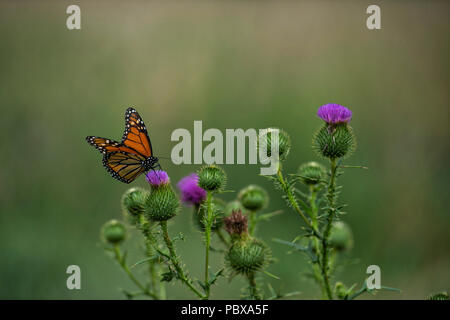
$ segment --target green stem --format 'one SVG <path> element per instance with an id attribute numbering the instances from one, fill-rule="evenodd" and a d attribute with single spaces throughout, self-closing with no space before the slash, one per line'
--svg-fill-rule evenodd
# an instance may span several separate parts
<path id="1" fill-rule="evenodd" d="M 172 263 L 177 273 L 179 279 L 188 286 L 188 288 L 200 298 L 204 300 L 204 297 L 192 284 L 185 274 L 180 264 L 179 259 L 175 251 L 173 243 L 168 234 L 167 221 L 161 221 L 160 224 L 163 235 L 164 240 L 166 245 L 169 250 L 170 255 L 169 256 Z"/>
<path id="2" fill-rule="evenodd" d="M 367 287 L 364 287 L 362 288 L 352 295 L 345 300 L 353 300 L 360 295 L 366 292 L 367 291 Z"/>
<path id="3" fill-rule="evenodd" d="M 313 227 L 318 228 L 318 209 L 316 201 L 317 201 L 317 191 L 315 187 L 311 185 L 310 187 L 309 202 L 311 210 L 311 220 Z M 321 290 L 323 297 L 326 297 L 326 291 L 325 289 L 321 271 L 320 259 L 317 258 L 313 266 L 314 274 L 315 279 Z M 320 243 L 318 238 L 314 236 L 313 240 L 313 247 L 315 255 L 319 258 L 320 250 Z"/>
<path id="4" fill-rule="evenodd" d="M 249 233 L 252 237 L 254 235 L 256 228 L 256 212 L 254 211 L 250 211 L 249 214 Z"/>
<path id="5" fill-rule="evenodd" d="M 158 251 L 154 248 L 157 241 L 152 233 L 150 224 L 141 214 L 139 227 L 138 227 L 143 234 L 145 238 L 146 252 L 148 257 L 152 259 L 153 255 Z M 161 290 L 161 286 L 164 286 L 164 283 L 158 281 L 158 271 L 159 269 L 157 265 L 159 263 L 154 259 L 149 260 L 149 267 L 150 281 L 152 289 L 155 295 L 159 297 L 159 299 L 163 299 L 162 294 L 157 295 L 157 288 L 158 286 Z"/>
<path id="6" fill-rule="evenodd" d="M 161 281 L 159 281 L 159 295 L 161 299 L 162 300 L 166 300 L 167 298 L 166 293 L 166 289 L 164 283 Z"/>
<path id="7" fill-rule="evenodd" d="M 151 285 L 153 291 L 156 292 L 157 282 L 156 277 L 155 264 L 152 262 L 150 262 L 149 265 L 149 269 Z"/>
<path id="8" fill-rule="evenodd" d="M 279 168 L 277 174 L 278 180 L 281 186 L 287 197 L 289 202 L 294 210 L 299 214 L 309 228 L 317 238 L 322 239 L 322 237 L 319 232 L 317 228 L 312 225 L 309 219 L 308 219 L 300 208 L 296 199 L 291 190 L 288 186 L 282 174 L 281 169 L 282 168 Z"/>
<path id="9" fill-rule="evenodd" d="M 207 213 L 205 228 L 205 264 L 204 277 L 205 295 L 205 299 L 208 300 L 210 295 L 209 272 L 209 257 L 211 237 L 211 231 L 213 219 L 212 208 L 212 192 L 208 191 L 207 194 L 207 201 L 206 199 L 207 210 L 206 215 Z"/>
<path id="10" fill-rule="evenodd" d="M 335 203 L 336 175 L 336 171 L 337 167 L 335 158 L 330 160 L 331 168 L 331 172 L 330 179 L 327 192 L 328 206 L 329 207 L 327 221 L 323 235 L 322 244 L 322 250 L 323 248 L 322 257 L 322 274 L 327 295 L 328 299 L 334 299 L 330 288 L 329 277 L 329 260 L 328 262 L 329 254 L 329 239 L 331 231 L 333 221 L 335 213 Z"/>
<path id="11" fill-rule="evenodd" d="M 252 273 L 248 274 L 247 277 L 249 282 L 249 286 L 250 294 L 251 299 L 256 300 L 261 300 L 261 296 L 259 294 L 255 278 L 255 275 L 253 271 Z"/>
<path id="12" fill-rule="evenodd" d="M 158 296 L 148 290 L 148 288 L 144 287 L 134 276 L 129 269 L 128 265 L 127 265 L 125 260 L 121 253 L 120 249 L 121 248 L 117 245 L 114 246 L 115 257 L 119 264 L 128 276 L 133 283 L 142 291 L 142 293 L 153 298 L 154 299 L 158 300 Z"/>

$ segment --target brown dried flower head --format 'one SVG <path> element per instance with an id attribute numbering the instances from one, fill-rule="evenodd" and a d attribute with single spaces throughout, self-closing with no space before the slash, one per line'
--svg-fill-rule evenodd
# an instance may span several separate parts
<path id="1" fill-rule="evenodd" d="M 233 210 L 231 215 L 230 216 L 225 218 L 224 220 L 225 226 L 226 231 L 231 235 L 242 235 L 243 233 L 247 233 L 248 221 L 248 219 L 246 215 L 242 214 L 242 210 Z"/>

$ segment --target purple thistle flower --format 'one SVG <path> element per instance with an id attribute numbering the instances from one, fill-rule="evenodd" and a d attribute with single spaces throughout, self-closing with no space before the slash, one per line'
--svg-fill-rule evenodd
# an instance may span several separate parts
<path id="1" fill-rule="evenodd" d="M 185 203 L 196 204 L 200 203 L 206 199 L 207 193 L 205 190 L 198 186 L 198 180 L 199 178 L 197 174 L 194 173 L 190 175 L 183 178 L 178 182 L 177 186 L 180 190 L 182 195 L 182 201 Z"/>
<path id="2" fill-rule="evenodd" d="M 317 115 L 323 120 L 329 124 L 347 123 L 351 121 L 352 116 L 352 112 L 347 108 L 338 104 L 325 104 L 318 109 Z"/>
<path id="3" fill-rule="evenodd" d="M 146 175 L 146 179 L 152 187 L 153 186 L 159 186 L 164 184 L 168 184 L 170 180 L 168 175 L 165 171 L 159 170 L 150 170 Z"/>

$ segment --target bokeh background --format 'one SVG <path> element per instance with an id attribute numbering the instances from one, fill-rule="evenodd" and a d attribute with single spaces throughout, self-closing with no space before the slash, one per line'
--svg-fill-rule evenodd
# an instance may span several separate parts
<path id="1" fill-rule="evenodd" d="M 349 205 L 345 219 L 354 230 L 355 246 L 350 256 L 359 260 L 338 275 L 347 284 L 362 283 L 367 265 L 376 264 L 381 267 L 383 285 L 401 288 L 401 293 L 380 292 L 375 299 L 421 299 L 430 293 L 450 288 L 449 145 L 449 3 L 444 1 L 375 1 L 381 6 L 382 30 L 371 31 L 366 28 L 366 8 L 374 1 L 308 1 L 296 2 L 240 1 L 200 2 L 74 1 L 2 1 L 0 5 L 0 121 L 1 139 L 0 202 L 0 299 L 97 299 L 124 298 L 118 287 L 134 290 L 133 285 L 99 246 L 99 227 L 110 218 L 121 218 L 120 197 L 129 186 L 112 179 L 102 167 L 100 155 L 84 141 L 86 135 L 97 135 L 121 139 L 124 109 L 134 105 L 146 121 L 157 155 L 168 157 L 175 143 L 170 141 L 171 132 L 177 128 L 193 129 L 193 120 L 203 120 L 203 128 L 263 128 L 274 125 L 283 128 L 292 136 L 293 147 L 286 164 L 287 171 L 294 172 L 301 163 L 317 158 L 310 146 L 312 133 L 322 122 L 314 115 L 320 105 L 331 102 L 347 106 L 355 112 L 352 124 L 358 138 L 358 150 L 346 163 L 369 166 L 369 170 L 349 169 L 339 182 L 344 185 L 341 200 Z M 263 279 L 284 292 L 301 290 L 300 300 L 320 297 L 314 284 L 303 276 L 308 266 L 300 254 L 287 254 L 287 248 L 273 242 L 271 238 L 293 239 L 300 231 L 301 219 L 287 208 L 280 195 L 265 178 L 258 176 L 259 166 L 225 165 L 230 189 L 237 191 L 251 182 L 264 186 L 271 194 L 270 210 L 284 209 L 284 214 L 259 227 L 259 234 L 271 247 L 278 261 L 268 269 L 283 280 Z M 184 232 L 188 240 L 178 243 L 179 252 L 193 276 L 202 275 L 203 248 L 200 235 L 191 224 L 191 209 L 185 209 L 171 222 L 170 233 Z M 238 277 L 230 283 L 223 278 L 213 290 L 212 298 L 237 298 L 246 282 Z M 66 29 L 66 7 L 71 4 L 81 5 L 82 29 L 74 32 Z M 82 289 L 71 291 L 66 288 L 66 266 L 78 264 L 82 271 Z M 174 182 L 199 167 L 173 165 L 169 160 L 161 160 Z M 139 261 L 138 236 L 134 234 L 126 245 L 130 251 L 130 262 Z M 168 291 L 171 298 L 194 298 L 178 285 L 170 285 Z M 222 258 L 217 253 L 213 257 L 213 268 L 219 267 Z M 226 193 L 223 198 L 232 201 L 236 193 Z M 146 186 L 142 176 L 134 185 Z"/>

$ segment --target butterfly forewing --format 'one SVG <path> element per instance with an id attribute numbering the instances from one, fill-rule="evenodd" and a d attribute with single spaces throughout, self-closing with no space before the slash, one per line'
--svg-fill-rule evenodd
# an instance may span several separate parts
<path id="1" fill-rule="evenodd" d="M 152 156 L 152 149 L 150 141 L 145 124 L 140 116 L 134 108 L 127 108 L 125 115 L 125 131 L 123 135 L 122 142 L 124 145 L 129 147 L 135 150 L 147 158 Z"/>
<path id="2" fill-rule="evenodd" d="M 105 154 L 109 152 L 115 152 L 119 151 L 123 152 L 136 153 L 136 151 L 123 145 L 123 144 L 116 141 L 110 139 L 93 136 L 88 136 L 87 138 L 86 136 L 86 141 L 97 149 L 103 154 Z"/>

